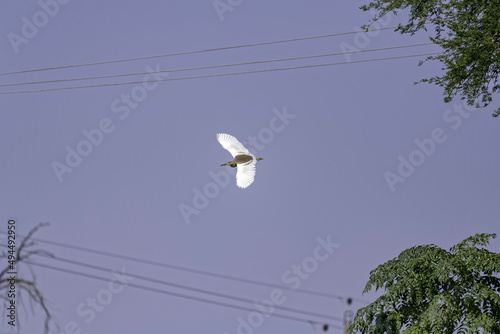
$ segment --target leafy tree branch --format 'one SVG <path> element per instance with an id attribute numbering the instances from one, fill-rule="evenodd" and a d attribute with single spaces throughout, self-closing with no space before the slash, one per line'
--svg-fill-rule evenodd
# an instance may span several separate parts
<path id="1" fill-rule="evenodd" d="M 363 27 L 367 29 L 374 22 L 389 12 L 396 14 L 403 10 L 409 9 L 409 21 L 404 25 L 400 24 L 396 30 L 403 34 L 407 33 L 411 35 L 422 29 L 427 30 L 428 25 L 434 25 L 435 37 L 430 38 L 432 42 L 442 47 L 443 53 L 435 56 L 428 56 L 426 60 L 439 60 L 443 65 L 444 75 L 424 79 L 420 81 L 438 85 L 444 88 L 444 101 L 449 102 L 458 94 L 470 104 L 479 108 L 488 106 L 492 101 L 494 95 L 500 91 L 500 84 L 498 80 L 500 69 L 500 0 L 430 0 L 426 1 L 408 0 L 377 0 L 361 7 L 363 11 L 375 10 L 375 15 L 372 21 Z M 494 111 L 493 116 L 497 118 L 500 114 L 500 107 Z"/>
<path id="2" fill-rule="evenodd" d="M 363 293 L 373 290 L 384 289 L 386 293 L 368 306 L 359 310 L 350 329 L 351 333 L 358 331 L 364 333 L 500 333 L 500 280 L 497 276 L 500 272 L 500 253 L 494 253 L 479 247 L 488 245 L 490 239 L 496 238 L 496 234 L 477 234 L 460 242 L 448 251 L 433 245 L 416 246 L 404 251 L 397 257 L 379 266 L 371 272 Z"/>

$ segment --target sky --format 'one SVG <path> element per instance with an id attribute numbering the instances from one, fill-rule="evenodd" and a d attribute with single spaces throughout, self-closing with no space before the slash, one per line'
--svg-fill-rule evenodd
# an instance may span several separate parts
<path id="1" fill-rule="evenodd" d="M 353 299 L 353 312 L 373 301 L 382 292 L 362 294 L 371 270 L 410 247 L 432 243 L 446 249 L 475 233 L 498 233 L 499 199 L 498 121 L 490 116 L 496 106 L 475 110 L 457 98 L 444 104 L 441 87 L 413 82 L 442 73 L 440 63 L 418 64 L 425 56 L 380 60 L 373 59 L 438 52 L 438 46 L 430 45 L 375 51 L 366 50 L 430 42 L 425 32 L 403 37 L 392 29 L 237 48 L 229 47 L 357 31 L 373 17 L 359 9 L 364 1 L 249 1 L 245 0 L 195 1 L 109 1 L 43 0 L 3 3 L 0 18 L 0 84 L 139 73 L 135 76 L 0 87 L 0 92 L 19 91 L 124 82 L 133 84 L 0 95 L 1 221 L 2 241 L 5 245 L 9 219 L 14 218 L 19 237 L 41 222 L 50 222 L 35 233 L 36 248 L 51 252 L 56 258 L 32 257 L 33 266 L 19 264 L 19 275 L 30 278 L 30 267 L 54 317 L 52 334 L 89 333 L 316 333 L 325 321 L 333 325 L 328 333 L 339 333 L 349 297 Z M 260 158 L 254 183 L 244 190 L 237 187 L 231 168 L 219 166 L 232 158 L 215 139 L 216 133 L 231 133 Z M 43 314 L 39 306 L 17 311 L 22 327 L 13 329 L 2 316 L 0 333 L 42 333 Z M 319 58 L 181 71 L 170 70 L 353 51 L 363 52 Z M 144 59 L 12 74 L 3 73 L 129 59 Z M 406 20 L 404 15 L 384 17 L 377 27 L 390 27 Z M 268 286 L 227 279 L 219 275 L 273 284 Z M 273 71 L 261 71 L 329 63 L 342 64 Z M 494 239 L 488 249 L 499 253 L 500 243 Z M 203 52 L 160 57 L 151 57 L 199 50 Z M 262 72 L 219 76 L 212 75 L 253 71 Z M 169 80 L 189 76 L 210 76 L 185 80 Z M 328 315 L 334 319 L 320 318 L 309 313 Z M 119 254 L 122 258 L 107 256 L 97 252 Z M 214 293 L 240 298 L 228 299 Z M 319 294 L 300 293 L 305 289 Z"/>

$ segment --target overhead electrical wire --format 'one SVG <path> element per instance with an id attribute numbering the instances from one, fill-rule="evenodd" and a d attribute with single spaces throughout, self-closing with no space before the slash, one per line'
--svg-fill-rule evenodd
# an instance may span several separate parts
<path id="1" fill-rule="evenodd" d="M 317 296 L 344 301 L 348 298 L 346 297 L 338 295 L 300 288 L 294 289 L 282 285 L 255 280 L 243 278 L 217 273 L 170 264 L 126 255 L 79 246 L 38 238 L 31 238 L 30 240 L 36 241 L 42 243 L 75 250 L 126 260 L 138 263 L 145 264 L 192 273 L 245 283 L 250 284 L 270 287 L 275 288 L 283 289 L 299 293 Z M 367 305 L 369 302 L 359 299 L 352 298 L 353 300 Z M 0 230 L 0 234 L 8 234 L 5 232 Z M 19 235 L 20 237 L 24 237 L 23 235 Z"/>
<path id="2" fill-rule="evenodd" d="M 347 32 L 329 34 L 295 38 L 274 41 L 254 43 L 232 46 L 205 49 L 172 53 L 131 58 L 93 62 L 60 66 L 24 70 L 0 73 L 0 76 L 42 71 L 63 69 L 68 68 L 97 65 L 132 61 L 157 58 L 200 53 L 234 49 L 251 47 L 284 43 L 306 40 L 317 39 L 338 36 L 359 33 L 365 32 L 365 30 L 359 30 Z M 367 31 L 374 31 L 398 28 L 395 26 L 389 26 L 391 27 L 386 27 L 370 29 Z"/>
<path id="3" fill-rule="evenodd" d="M 123 275 L 139 279 L 140 279 L 154 283 L 171 286 L 178 288 L 212 295 L 218 297 L 225 298 L 247 303 L 260 304 L 253 300 L 233 296 L 229 295 L 191 287 L 162 280 L 152 278 L 131 273 L 126 273 Z M 51 260 L 55 260 L 72 264 L 109 273 L 113 273 L 113 270 L 99 266 L 64 258 L 39 254 L 38 255 Z M 328 315 L 291 308 L 278 305 L 273 305 L 273 309 L 279 309 L 285 311 L 297 313 L 302 315 L 338 321 L 343 321 L 342 318 L 330 316 Z M 50 269 L 76 274 L 79 272 L 63 268 L 59 268 L 42 263 L 29 261 L 23 261 L 27 264 L 44 267 Z M 82 275 L 84 276 L 97 279 L 96 275 Z M 179 297 L 182 295 L 166 292 L 168 294 L 172 294 Z M 301 321 L 313 322 L 310 320 L 302 319 Z M 7 245 L 0 244 L 2 247 Z M 126 286 L 131 285 L 127 283 Z M 220 305 L 217 301 L 216 304 Z"/>
<path id="4" fill-rule="evenodd" d="M 196 301 L 209 304 L 215 305 L 251 312 L 256 312 L 256 309 L 226 303 L 193 296 L 178 293 L 132 283 L 128 283 L 125 285 L 134 288 L 153 292 Z M 102 281 L 109 282 L 109 278 L 106 278 L 95 275 L 62 268 L 30 261 L 23 261 L 27 264 L 42 267 L 53 270 L 67 273 L 83 277 L 90 278 Z M 307 323 L 313 322 L 309 319 L 308 319 L 272 312 L 269 316 Z M 342 329 L 343 331 L 343 328 L 334 324 L 326 323 L 333 328 Z M 315 321 L 315 323 L 325 323 L 322 322 Z"/>
<path id="5" fill-rule="evenodd" d="M 381 51 L 404 48 L 419 46 L 430 45 L 435 43 L 429 42 L 421 43 L 406 45 L 385 47 L 379 48 L 361 50 L 357 50 L 346 52 L 340 52 L 314 55 L 283 58 L 236 63 L 195 67 L 164 70 L 156 72 L 154 73 L 167 73 L 185 71 L 210 69 L 215 68 L 249 65 L 268 63 L 284 61 L 309 59 L 332 56 L 351 54 L 367 52 Z M 123 77 L 150 74 L 150 72 L 137 72 L 135 73 L 130 73 L 96 76 L 75 78 L 59 79 L 39 81 L 0 84 L 0 87 L 39 84 L 87 80 Z"/>
<path id="6" fill-rule="evenodd" d="M 230 299 L 241 302 L 253 304 L 257 302 L 253 300 L 211 291 L 175 283 L 135 274 L 129 272 L 123 275 L 163 285 L 171 286 L 177 288 L 211 295 L 222 298 Z M 56 256 L 53 257 L 42 255 L 45 258 L 75 265 L 109 273 L 113 273 L 113 271 L 107 268 L 70 259 L 63 258 Z M 291 308 L 278 305 L 274 305 L 274 308 L 307 316 L 311 316 L 338 321 L 343 321 L 342 318 L 335 317 L 328 315 Z"/>
<path id="7" fill-rule="evenodd" d="M 123 82 L 75 86 L 51 88 L 40 89 L 19 91 L 0 92 L 0 95 L 29 93 L 53 91 L 64 90 L 100 87 L 139 84 L 150 82 L 161 82 L 182 80 L 215 77 L 227 76 L 258 73 L 269 72 L 310 68 L 357 63 L 377 61 L 397 59 L 434 55 L 442 52 L 431 52 L 433 53 L 428 53 L 408 55 L 387 57 L 371 59 L 360 60 L 329 63 L 306 65 L 279 68 L 255 70 L 238 72 L 224 73 L 203 75 L 163 79 L 151 81 L 139 81 Z"/>

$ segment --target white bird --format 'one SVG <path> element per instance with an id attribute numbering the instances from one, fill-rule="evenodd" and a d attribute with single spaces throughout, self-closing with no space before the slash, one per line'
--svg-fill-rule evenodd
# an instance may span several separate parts
<path id="1" fill-rule="evenodd" d="M 263 160 L 262 158 L 257 158 L 248 151 L 235 137 L 228 134 L 218 133 L 220 134 L 216 134 L 216 138 L 222 146 L 224 148 L 230 152 L 234 159 L 231 161 L 221 165 L 222 166 L 227 165 L 233 167 L 237 167 L 236 182 L 238 187 L 245 188 L 249 186 L 253 183 L 256 171 L 256 161 Z"/>

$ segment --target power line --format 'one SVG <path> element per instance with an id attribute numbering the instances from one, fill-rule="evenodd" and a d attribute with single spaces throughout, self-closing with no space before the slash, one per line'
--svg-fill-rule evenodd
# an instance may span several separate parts
<path id="1" fill-rule="evenodd" d="M 292 289 L 288 287 L 276 284 L 261 281 L 242 278 L 216 273 L 180 266 L 140 258 L 104 251 L 53 241 L 37 238 L 31 238 L 31 240 L 60 247 L 106 256 L 111 257 L 118 258 L 143 264 L 145 264 L 177 270 L 208 276 L 251 284 L 276 288 L 289 290 L 294 292 L 312 295 L 340 300 L 343 301 L 347 298 L 342 296 L 305 289 Z M 365 304 L 369 304 L 368 302 L 358 299 L 353 299 Z M 8 234 L 5 232 L 0 230 L 0 234 Z M 25 236 L 19 235 L 21 237 Z"/>
<path id="2" fill-rule="evenodd" d="M 194 79 L 214 77 L 238 75 L 243 74 L 248 74 L 278 71 L 311 68 L 347 64 L 367 62 L 415 57 L 439 54 L 441 52 L 435 52 L 431 53 L 415 54 L 412 55 L 396 56 L 361 60 L 318 64 L 289 67 L 268 69 L 237 72 L 193 76 L 176 78 L 154 80 L 157 82 L 174 81 L 179 80 Z M 124 82 L 76 86 L 53 88 L 19 91 L 0 92 L 0 95 L 30 93 L 63 90 L 100 87 L 136 84 L 141 84 L 155 81 L 132 81 L 130 82 Z"/>
<path id="3" fill-rule="evenodd" d="M 220 302 L 192 296 L 150 287 L 145 286 L 132 283 L 127 283 L 126 285 L 134 288 L 177 297 L 196 301 L 204 303 L 226 307 L 251 312 L 256 312 L 256 309 L 252 309 L 247 307 L 229 304 L 228 303 Z M 37 263 L 29 261 L 23 261 L 27 264 L 38 266 L 57 271 L 68 273 L 79 276 L 109 282 L 109 278 L 105 278 L 98 276 L 53 266 L 45 264 Z M 310 320 L 298 317 L 281 314 L 278 314 L 273 312 L 273 313 L 267 315 L 284 319 L 308 323 L 312 323 Z M 333 328 L 344 329 L 339 326 L 332 324 L 327 324 Z"/>
<path id="4" fill-rule="evenodd" d="M 255 301 L 245 298 L 238 297 L 221 293 L 214 292 L 198 288 L 188 286 L 148 277 L 130 273 L 127 273 L 126 276 L 128 276 L 159 284 L 170 286 L 191 291 L 212 295 L 218 297 L 235 300 L 241 302 L 253 304 Z M 343 321 L 342 318 L 335 317 L 323 314 L 301 310 L 292 308 L 275 305 L 274 308 L 296 313 L 303 315 L 316 317 L 339 321 Z M 112 273 L 113 271 L 107 268 L 95 265 L 73 260 L 59 257 L 54 257 L 44 256 L 46 258 L 72 264 L 105 272 Z"/>
<path id="5" fill-rule="evenodd" d="M 321 35 L 288 39 L 266 42 L 255 43 L 233 46 L 214 48 L 180 52 L 165 54 L 121 59 L 95 62 L 78 64 L 51 67 L 32 69 L 17 71 L 0 73 L 0 76 L 5 75 L 18 74 L 32 72 L 52 70 L 77 67 L 98 65 L 103 64 L 115 63 L 132 61 L 165 57 L 181 55 L 193 54 L 225 50 L 250 47 L 275 44 L 307 40 L 324 38 L 365 32 L 364 30 L 357 30 L 359 31 L 354 31 Z M 391 29 L 397 28 L 397 26 L 392 26 L 390 27 L 369 29 L 368 31 L 373 31 Z"/>
<path id="6" fill-rule="evenodd" d="M 155 73 L 161 73 L 185 71 L 217 68 L 226 67 L 258 64 L 294 60 L 299 60 L 316 58 L 349 54 L 397 49 L 403 48 L 428 45 L 435 44 L 431 42 L 421 43 L 407 45 L 386 47 L 370 49 L 349 51 L 350 52 L 340 52 L 316 55 L 282 58 L 267 60 L 262 60 L 247 62 L 228 64 L 206 66 L 186 68 L 174 69 L 159 71 Z M 41 81 L 0 84 L 0 87 L 39 84 L 87 80 L 111 78 L 151 74 L 148 72 L 137 72 L 135 73 L 130 73 L 98 76 L 74 78 L 49 80 Z"/>

